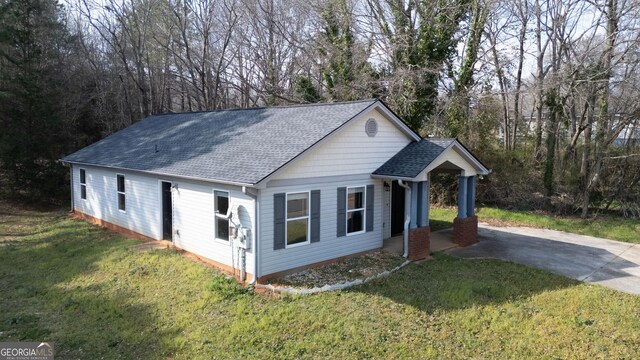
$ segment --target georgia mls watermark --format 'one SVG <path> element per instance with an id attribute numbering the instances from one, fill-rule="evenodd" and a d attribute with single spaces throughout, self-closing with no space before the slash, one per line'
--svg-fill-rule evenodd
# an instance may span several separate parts
<path id="1" fill-rule="evenodd" d="M 0 360 L 54 360 L 54 352 L 53 343 L 41 342 L 0 342 Z"/>

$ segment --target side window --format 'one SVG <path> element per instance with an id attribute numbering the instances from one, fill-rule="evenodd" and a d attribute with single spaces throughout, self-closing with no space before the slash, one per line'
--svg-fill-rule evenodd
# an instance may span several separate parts
<path id="1" fill-rule="evenodd" d="M 220 240 L 229 241 L 229 221 L 226 215 L 228 211 L 229 207 L 229 193 L 222 191 L 214 191 L 214 202 L 215 224 L 215 237 Z"/>
<path id="2" fill-rule="evenodd" d="M 347 234 L 352 234 L 364 231 L 365 207 L 365 187 L 355 187 L 353 188 L 348 188 L 347 195 L 347 209 L 346 213 L 347 219 Z"/>
<path id="3" fill-rule="evenodd" d="M 124 175 L 117 175 L 117 187 L 118 205 L 118 209 L 122 211 L 126 211 L 125 187 L 125 179 Z"/>
<path id="4" fill-rule="evenodd" d="M 80 169 L 80 183 L 81 199 L 82 199 L 86 200 L 87 196 L 86 180 L 86 176 L 85 169 Z"/>
<path id="5" fill-rule="evenodd" d="M 303 193 L 299 193 L 287 194 L 286 203 L 286 245 L 288 246 L 305 243 L 309 242 L 309 195 L 308 191 Z"/>

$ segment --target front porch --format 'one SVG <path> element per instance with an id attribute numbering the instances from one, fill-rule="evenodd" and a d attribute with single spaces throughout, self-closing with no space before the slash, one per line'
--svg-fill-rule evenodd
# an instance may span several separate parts
<path id="1" fill-rule="evenodd" d="M 477 226 L 478 220 L 475 214 L 476 181 L 483 175 L 487 175 L 490 171 L 475 158 L 455 139 L 432 139 L 410 144 L 372 174 L 373 176 L 384 180 L 385 199 L 384 232 L 384 248 L 391 252 L 400 253 L 409 260 L 420 260 L 429 257 L 431 253 L 459 246 L 466 246 L 477 242 Z M 432 232 L 429 221 L 430 183 L 431 172 L 441 172 L 458 174 L 457 215 L 453 222 L 453 229 Z"/>
<path id="2" fill-rule="evenodd" d="M 429 238 L 429 243 L 430 253 L 448 250 L 459 246 L 453 241 L 453 229 L 449 228 L 431 232 Z M 396 255 L 403 255 L 404 250 L 403 243 L 403 235 L 396 235 L 383 241 L 383 250 Z"/>

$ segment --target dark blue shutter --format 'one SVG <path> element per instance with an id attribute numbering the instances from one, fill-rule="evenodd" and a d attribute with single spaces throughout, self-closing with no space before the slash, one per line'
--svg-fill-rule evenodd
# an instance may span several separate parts
<path id="1" fill-rule="evenodd" d="M 279 193 L 274 195 L 274 250 L 282 249 L 285 248 L 285 236 L 286 216 L 285 211 L 286 193 Z"/>
<path id="2" fill-rule="evenodd" d="M 312 190 L 311 192 L 310 205 L 311 209 L 310 214 L 310 242 L 312 243 L 321 241 L 320 240 L 320 190 Z"/>
<path id="3" fill-rule="evenodd" d="M 366 190 L 366 232 L 373 231 L 374 227 L 374 185 L 367 185 Z"/>
<path id="4" fill-rule="evenodd" d="M 337 189 L 337 237 L 341 237 L 346 235 L 346 187 L 341 187 Z"/>

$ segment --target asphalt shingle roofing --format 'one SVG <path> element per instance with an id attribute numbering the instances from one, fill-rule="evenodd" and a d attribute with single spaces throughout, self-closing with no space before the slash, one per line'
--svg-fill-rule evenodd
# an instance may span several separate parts
<path id="1" fill-rule="evenodd" d="M 62 161 L 150 172 L 160 174 L 246 184 L 257 183 L 372 105 L 377 100 L 364 100 L 353 102 L 282 107 L 243 109 L 209 112 L 152 115 L 93 144 L 63 158 Z"/>
<path id="2" fill-rule="evenodd" d="M 456 140 L 452 138 L 430 138 L 415 142 L 409 144 L 381 166 L 372 174 L 408 178 L 414 178 L 442 153 L 444 150 Z"/>

